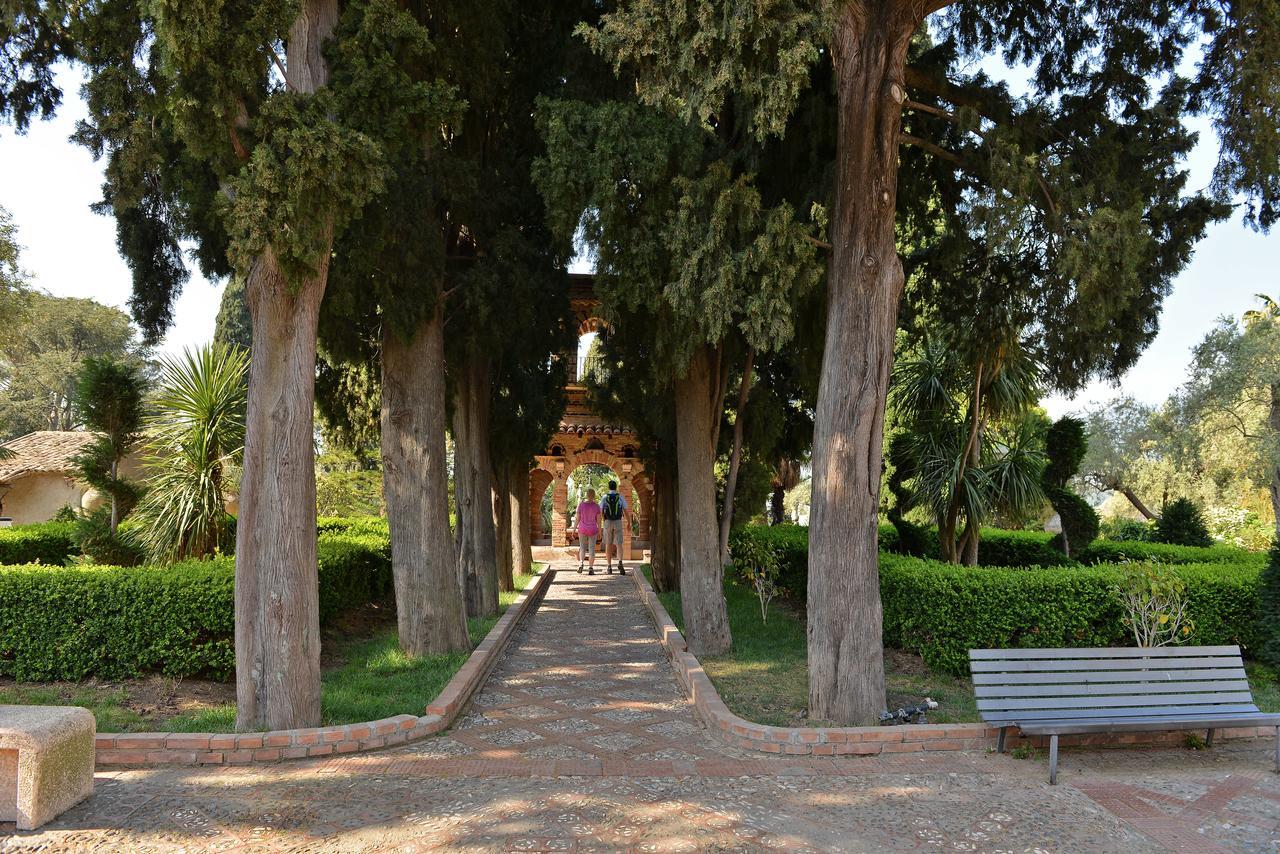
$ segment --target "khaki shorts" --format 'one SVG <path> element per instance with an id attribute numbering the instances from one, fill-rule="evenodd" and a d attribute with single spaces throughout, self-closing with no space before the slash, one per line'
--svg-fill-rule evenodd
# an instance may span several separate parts
<path id="1" fill-rule="evenodd" d="M 602 521 L 603 537 L 603 544 L 607 555 L 609 545 L 612 543 L 617 544 L 619 559 L 621 559 L 622 549 L 624 541 L 623 536 L 623 528 L 624 520 L 609 520 L 607 519 Z"/>

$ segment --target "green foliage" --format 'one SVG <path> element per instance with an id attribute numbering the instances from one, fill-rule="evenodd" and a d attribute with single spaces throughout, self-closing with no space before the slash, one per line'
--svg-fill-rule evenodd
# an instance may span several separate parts
<path id="1" fill-rule="evenodd" d="M 762 622 L 767 622 L 769 604 L 779 590 L 780 565 L 779 552 L 767 538 L 746 536 L 731 540 L 730 555 L 734 566 L 750 583 L 759 602 Z"/>
<path id="2" fill-rule="evenodd" d="M 1261 574 L 1257 620 L 1258 624 L 1259 645 L 1256 651 L 1256 657 L 1275 668 L 1280 668 L 1280 544 L 1275 544 L 1271 550 L 1268 562 Z"/>
<path id="3" fill-rule="evenodd" d="M 791 202 L 769 203 L 741 162 L 747 153 L 724 145 L 714 133 L 634 102 L 607 101 L 598 104 L 542 100 L 538 107 L 538 126 L 548 152 L 534 164 L 533 178 L 546 201 L 554 233 L 569 238 L 581 227 L 584 240 L 597 252 L 596 290 L 610 310 L 645 311 L 662 320 L 655 328 L 657 361 L 649 361 L 653 371 L 682 373 L 694 347 L 741 335 L 757 353 L 780 349 L 794 337 L 794 305 L 821 280 L 822 270 L 812 241 L 816 225 L 800 221 Z"/>
<path id="4" fill-rule="evenodd" d="M 77 404 L 87 428 L 97 433 L 96 439 L 72 460 L 81 479 L 107 497 L 110 503 L 107 533 L 114 535 L 119 521 L 131 510 L 139 495 L 139 487 L 119 474 L 119 465 L 139 442 L 146 382 L 138 366 L 108 357 L 98 358 L 88 357 L 80 368 L 77 389 Z"/>
<path id="5" fill-rule="evenodd" d="M 160 387 L 152 401 L 153 411 L 146 422 L 148 490 L 135 515 L 139 526 L 133 536 L 151 562 L 169 563 L 229 550 L 231 540 L 225 527 L 227 493 L 234 491 L 233 472 L 241 457 L 244 442 L 248 352 L 236 346 L 213 343 L 162 361 Z"/>
<path id="6" fill-rule="evenodd" d="M 8 616 L 0 625 L 0 674 L 20 680 L 78 680 L 93 676 L 108 679 L 130 678 L 156 672 L 173 677 L 228 677 L 234 668 L 233 584 L 235 563 L 228 557 L 163 566 L 119 567 L 112 566 L 50 567 L 30 565 L 0 567 L 0 611 Z M 322 534 L 318 547 L 321 621 L 325 623 L 342 610 L 391 595 L 389 544 L 384 536 L 350 533 Z"/>
<path id="7" fill-rule="evenodd" d="M 58 566 L 64 564 L 77 550 L 74 539 L 75 524 L 66 522 L 50 522 L 0 529 L 0 565 L 31 564 L 39 563 Z"/>
<path id="8" fill-rule="evenodd" d="M 1048 460 L 1042 479 L 1045 494 L 1059 516 L 1063 533 L 1054 543 L 1070 557 L 1074 557 L 1085 549 L 1097 538 L 1100 528 L 1100 519 L 1089 503 L 1073 491 L 1067 484 L 1075 476 L 1088 450 L 1088 442 L 1085 423 L 1079 419 L 1065 416 L 1053 424 L 1045 438 L 1045 452 Z"/>
<path id="9" fill-rule="evenodd" d="M 132 519 L 127 519 L 117 525 L 113 531 L 110 505 L 104 505 L 82 516 L 76 523 L 74 536 L 77 550 L 91 563 L 112 566 L 135 566 L 144 560 L 145 554 L 130 535 Z"/>
<path id="10" fill-rule="evenodd" d="M 71 505 L 67 504 L 62 506 L 54 515 L 50 521 L 55 522 L 75 522 L 81 515 Z"/>
<path id="11" fill-rule="evenodd" d="M 1153 525 L 1147 522 L 1121 518 L 1115 518 L 1102 521 L 1100 527 L 1100 535 L 1107 540 L 1115 542 L 1152 542 L 1155 534 Z"/>
<path id="12" fill-rule="evenodd" d="M 806 601 L 808 568 L 808 528 L 783 524 L 774 526 L 746 525 L 734 529 L 730 535 L 729 550 L 738 572 L 748 584 L 754 584 L 754 566 L 762 567 L 773 579 L 773 586 L 791 602 L 802 603 Z"/>
<path id="13" fill-rule="evenodd" d="M 0 384 L 4 389 L 0 406 L 0 440 L 38 430 L 70 430 L 82 423 L 76 402 L 79 373 L 84 360 L 91 357 L 136 362 L 146 353 L 136 346 L 135 332 L 126 314 L 88 299 L 59 298 L 32 291 L 24 297 L 24 309 L 16 321 L 0 338 Z"/>
<path id="14" fill-rule="evenodd" d="M 385 503 L 383 497 L 383 474 L 380 468 L 371 468 L 348 451 L 329 451 L 316 458 L 316 485 L 317 511 L 322 516 L 379 516 L 385 512 Z"/>
<path id="15" fill-rule="evenodd" d="M 1086 564 L 1101 564 L 1131 561 L 1151 561 L 1170 564 L 1235 564 L 1262 567 L 1266 561 L 1265 553 L 1251 552 L 1229 545 L 1215 545 L 1207 547 L 1174 545 L 1155 542 L 1137 541 L 1115 541 L 1098 539 L 1077 556 L 1080 562 Z"/>
<path id="16" fill-rule="evenodd" d="M 1167 505 L 1155 525 L 1155 539 L 1159 542 L 1176 545 L 1208 547 L 1213 542 L 1199 508 L 1187 498 L 1180 498 Z"/>
<path id="17" fill-rule="evenodd" d="M 383 187 L 383 166 L 380 149 L 371 138 L 345 127 L 331 117 L 335 105 L 325 96 L 306 97 L 280 93 L 269 98 L 255 122 L 254 130 L 260 140 L 244 170 L 231 181 L 234 200 L 228 213 L 228 231 L 231 236 L 229 256 L 241 274 L 247 276 L 255 261 L 269 246 L 292 287 L 319 274 L 330 253 L 333 236 Z"/>
<path id="18" fill-rule="evenodd" d="M 20 248 L 17 242 L 17 230 L 10 213 L 0 205 L 0 325 L 7 329 L 12 329 L 24 312 L 28 288 L 26 274 L 21 268 L 19 260 Z M 0 424 L 0 435 L 3 435 L 3 426 Z"/>
<path id="19" fill-rule="evenodd" d="M 956 567 L 923 560 L 882 554 L 880 572 L 886 646 L 918 651 L 931 667 L 962 675 L 968 669 L 967 653 L 970 648 L 1066 647 L 1125 646 L 1132 642 L 1122 606 L 1114 591 L 1123 579 L 1123 568 L 1110 566 L 1028 570 Z M 1260 570 L 1254 565 L 1185 565 L 1173 570 L 1186 587 L 1187 611 L 1195 617 L 1195 628 L 1186 641 L 1194 645 L 1240 644 L 1247 652 L 1260 646 L 1256 623 L 1259 606 Z"/>
<path id="20" fill-rule="evenodd" d="M 1133 635 L 1136 645 L 1140 647 L 1156 647 L 1180 642 L 1189 637 L 1194 629 L 1194 622 L 1188 613 L 1185 582 L 1166 564 L 1146 562 L 1121 564 L 1122 580 L 1114 587 L 1124 609 L 1124 622 Z"/>
<path id="21" fill-rule="evenodd" d="M 889 400 L 891 418 L 897 433 L 889 443 L 890 485 L 896 499 L 890 518 L 898 527 L 906 527 L 896 518 L 915 505 L 924 507 L 939 527 L 942 556 L 952 562 L 971 562 L 980 546 L 980 526 L 997 513 L 1021 516 L 1042 505 L 1041 471 L 1044 466 L 1038 424 L 1030 412 L 1039 395 L 1041 369 L 1033 354 L 1022 346 L 1018 331 L 997 330 L 995 342 L 972 338 L 969 332 L 943 326 L 943 331 L 914 345 L 895 363 Z M 908 530 L 906 544 L 916 549 L 915 534 Z"/>
<path id="22" fill-rule="evenodd" d="M 252 347 L 252 324 L 247 300 L 245 279 L 237 275 L 228 278 L 223 290 L 215 323 L 214 341 L 224 345 L 236 345 L 248 351 Z"/>

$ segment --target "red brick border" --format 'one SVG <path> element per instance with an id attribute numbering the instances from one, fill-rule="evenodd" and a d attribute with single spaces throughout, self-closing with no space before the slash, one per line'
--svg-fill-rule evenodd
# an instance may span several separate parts
<path id="1" fill-rule="evenodd" d="M 380 720 L 346 725 L 251 733 L 100 733 L 95 736 L 97 765 L 207 765 L 244 764 L 359 752 L 402 744 L 439 733 L 450 725 L 494 666 L 519 621 L 542 595 L 556 573 L 548 566 L 521 594 L 505 613 L 421 716 L 406 714 Z"/>
<path id="2" fill-rule="evenodd" d="M 773 754 L 819 756 L 862 755 L 995 749 L 999 731 L 984 724 L 956 724 L 813 728 L 791 728 L 768 726 L 747 721 L 729 710 L 696 657 L 689 651 L 683 637 L 641 571 L 630 573 L 656 626 L 658 635 L 699 718 L 723 741 L 743 749 Z M 1186 732 L 1168 732 L 1097 734 L 1059 737 L 1061 746 L 1090 746 L 1179 745 L 1185 741 Z M 1271 728 L 1250 727 L 1218 730 L 1218 738 L 1271 738 Z M 1048 737 L 1024 737 L 1011 731 L 1005 740 L 1008 750 L 1025 743 L 1041 748 L 1048 744 Z"/>

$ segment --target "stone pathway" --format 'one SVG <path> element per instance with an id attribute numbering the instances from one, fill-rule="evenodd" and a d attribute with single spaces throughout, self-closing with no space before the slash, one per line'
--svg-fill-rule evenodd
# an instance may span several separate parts
<path id="1" fill-rule="evenodd" d="M 678 688 L 631 582 L 616 576 L 583 577 L 562 569 L 540 607 L 527 619 L 466 716 L 442 737 L 388 751 L 257 767 L 112 770 L 98 774 L 96 796 L 39 832 L 0 836 L 0 850 L 99 851 L 753 851 L 769 849 L 832 851 L 1280 851 L 1280 775 L 1269 773 L 1269 743 L 1231 743 L 1211 751 L 1153 750 L 1064 751 L 1059 786 L 1047 786 L 1043 758 L 1024 761 L 989 754 L 783 759 L 743 753 L 718 742 L 700 726 Z"/>

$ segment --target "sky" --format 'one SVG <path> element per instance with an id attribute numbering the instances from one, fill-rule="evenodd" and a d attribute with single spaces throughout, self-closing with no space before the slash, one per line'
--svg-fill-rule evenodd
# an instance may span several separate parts
<path id="1" fill-rule="evenodd" d="M 55 119 L 34 123 L 26 135 L 18 136 L 10 126 L 0 124 L 0 204 L 12 213 L 22 248 L 22 264 L 36 287 L 59 296 L 89 297 L 124 309 L 131 289 L 130 271 L 116 249 L 114 221 L 88 209 L 101 195 L 102 170 L 87 150 L 68 140 L 85 108 L 78 94 L 79 72 L 66 68 L 59 76 L 66 98 Z M 1239 217 L 1211 226 L 1189 266 L 1177 277 L 1162 314 L 1160 334 L 1117 388 L 1096 382 L 1071 401 L 1055 395 L 1044 402 L 1053 418 L 1126 393 L 1148 403 L 1160 403 L 1183 382 L 1190 351 L 1221 315 L 1237 316 L 1254 305 L 1254 293 L 1280 293 L 1280 233 L 1263 235 L 1245 228 Z M 212 339 L 222 283 L 209 283 L 195 269 L 176 306 L 174 324 L 159 349 L 172 354 Z M 1190 188 L 1208 185 L 1216 156 L 1216 140 L 1206 119 L 1191 119 L 1189 124 L 1200 133 L 1200 140 L 1189 160 Z M 588 267 L 586 260 L 577 261 L 575 269 Z"/>

